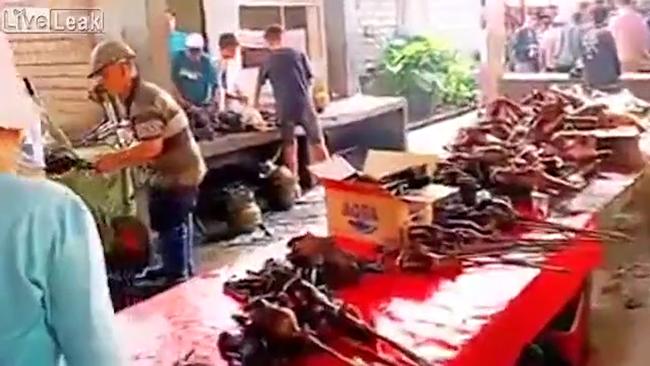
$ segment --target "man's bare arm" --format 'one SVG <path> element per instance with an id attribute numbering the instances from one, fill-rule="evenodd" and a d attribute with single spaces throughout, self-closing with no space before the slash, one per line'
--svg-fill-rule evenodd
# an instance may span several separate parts
<path id="1" fill-rule="evenodd" d="M 133 147 L 116 152 L 103 155 L 96 164 L 97 171 L 108 172 L 120 170 L 125 168 L 134 167 L 145 165 L 156 159 L 162 153 L 163 147 L 163 137 L 144 141 L 139 143 Z"/>

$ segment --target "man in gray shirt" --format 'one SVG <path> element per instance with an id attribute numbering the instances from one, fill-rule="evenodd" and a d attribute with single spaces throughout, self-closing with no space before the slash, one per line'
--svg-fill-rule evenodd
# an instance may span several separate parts
<path id="1" fill-rule="evenodd" d="M 268 79 L 272 84 L 278 118 L 280 122 L 283 142 L 284 162 L 297 177 L 298 171 L 297 145 L 295 141 L 295 124 L 302 126 L 305 131 L 310 148 L 311 158 L 318 162 L 329 158 L 329 154 L 324 142 L 323 133 L 316 113 L 311 94 L 311 80 L 313 76 L 311 68 L 305 54 L 294 49 L 283 46 L 283 28 L 274 24 L 267 29 L 264 36 L 272 53 L 261 68 L 256 89 L 254 103 L 255 108 L 259 108 L 259 100 L 261 88 Z"/>

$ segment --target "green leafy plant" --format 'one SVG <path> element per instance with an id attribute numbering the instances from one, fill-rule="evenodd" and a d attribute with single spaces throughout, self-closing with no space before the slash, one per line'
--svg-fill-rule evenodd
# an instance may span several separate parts
<path id="1" fill-rule="evenodd" d="M 445 103 L 459 105 L 465 104 L 472 101 L 475 97 L 476 83 L 472 74 L 472 62 L 443 41 L 432 38 L 420 36 L 402 37 L 391 40 L 384 49 L 381 66 L 381 73 L 389 79 L 389 83 L 396 94 L 406 96 L 415 90 L 429 94 Z"/>

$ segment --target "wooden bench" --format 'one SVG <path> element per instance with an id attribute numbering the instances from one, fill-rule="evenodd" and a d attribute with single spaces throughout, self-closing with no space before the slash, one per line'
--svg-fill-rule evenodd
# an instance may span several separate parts
<path id="1" fill-rule="evenodd" d="M 366 150 L 370 148 L 380 149 L 401 150 L 406 150 L 406 125 L 408 117 L 406 102 L 403 98 L 391 97 L 378 97 L 359 95 L 332 102 L 320 116 L 320 120 L 331 152 L 340 152 L 355 148 Z M 258 160 L 271 158 L 276 151 L 281 141 L 280 130 L 265 132 L 256 132 L 234 133 L 219 136 L 213 140 L 200 143 L 202 153 L 208 165 L 213 170 L 228 164 L 235 164 L 253 159 Z M 301 141 L 305 132 L 298 128 L 297 133 Z"/>

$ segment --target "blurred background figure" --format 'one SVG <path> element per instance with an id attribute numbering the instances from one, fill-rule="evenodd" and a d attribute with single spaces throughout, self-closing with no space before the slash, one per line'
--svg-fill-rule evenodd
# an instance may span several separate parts
<path id="1" fill-rule="evenodd" d="M 616 88 L 621 74 L 621 65 L 618 57 L 617 46 L 614 37 L 607 27 L 608 11 L 604 6 L 595 5 L 591 10 L 591 15 L 593 22 L 585 34 L 582 41 L 582 47 L 581 58 L 584 65 L 583 75 L 586 83 L 589 87 L 607 91 Z"/>
<path id="2" fill-rule="evenodd" d="M 515 31 L 512 38 L 510 47 L 511 51 L 511 58 L 513 65 L 513 71 L 527 73 L 539 71 L 539 41 L 537 31 L 539 22 L 537 17 L 533 16 L 529 16 L 521 27 Z"/>
<path id="3" fill-rule="evenodd" d="M 543 14 L 538 15 L 537 30 L 538 37 L 541 38 L 544 34 L 546 32 L 552 28 L 553 22 L 553 18 L 548 14 L 545 13 Z"/>
<path id="4" fill-rule="evenodd" d="M 212 59 L 204 50 L 205 45 L 203 36 L 197 33 L 192 33 L 187 36 L 185 43 L 186 51 L 177 53 L 172 62 L 172 78 L 175 88 L 175 97 L 188 115 L 194 135 L 200 140 L 211 140 L 214 136 L 214 120 L 218 112 L 220 95 L 218 73 Z"/>
<path id="5" fill-rule="evenodd" d="M 562 24 L 557 16 L 550 25 L 544 32 L 540 34 L 540 65 L 541 71 L 546 71 L 551 72 L 556 71 L 556 66 L 561 44 Z"/>
<path id="6" fill-rule="evenodd" d="M 224 110 L 240 112 L 248 102 L 248 98 L 243 93 L 239 83 L 239 68 L 235 61 L 236 61 L 239 51 L 240 44 L 234 33 L 225 33 L 220 35 L 219 42 L 220 55 L 219 66 L 219 82 L 223 94 L 221 102 Z"/>
<path id="7" fill-rule="evenodd" d="M 18 175 L 22 143 L 31 126 L 40 124 L 40 115 L 28 95 L 16 69 L 10 44 L 4 32 L 0 32 L 0 94 L 2 98 L 0 105 L 0 200 L 2 207 L 0 218 L 0 291 L 3 299 L 0 303 L 0 365 L 23 366 L 54 366 L 58 365 L 77 366 L 93 365 L 100 366 L 125 366 L 119 349 L 113 309 L 110 300 L 103 251 L 95 221 L 81 199 L 70 190 L 46 179 L 30 179 Z"/>
<path id="8" fill-rule="evenodd" d="M 650 44 L 650 32 L 647 26 L 644 17 L 635 9 L 633 0 L 617 0 L 618 8 L 617 14 L 610 20 L 610 29 L 616 42 L 619 57 L 622 67 L 623 72 L 637 72 L 650 67 L 650 56 L 648 52 Z"/>
<path id="9" fill-rule="evenodd" d="M 584 23 L 586 19 L 584 14 L 580 12 L 576 12 L 571 17 L 570 21 L 561 28 L 557 57 L 555 64 L 555 71 L 564 73 L 569 72 L 575 67 L 580 57 L 580 52 L 581 40 L 584 34 Z"/>
<path id="10" fill-rule="evenodd" d="M 25 131 L 25 137 L 23 142 L 21 158 L 19 164 L 19 173 L 24 176 L 33 177 L 45 177 L 45 169 L 44 146 L 43 139 L 42 122 L 40 118 L 35 117 L 40 116 L 44 113 L 32 98 L 33 88 L 29 87 L 27 79 L 22 79 L 25 89 L 26 98 L 30 101 L 30 107 L 35 110 L 34 119 L 30 121 L 28 127 Z"/>
<path id="11" fill-rule="evenodd" d="M 176 30 L 176 14 L 171 9 L 167 9 L 165 12 L 169 26 L 169 34 L 168 45 L 170 56 L 170 60 L 173 60 L 176 55 L 180 52 L 185 51 L 185 45 L 187 33 L 180 31 Z"/>

